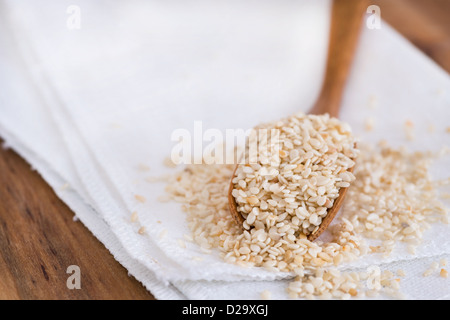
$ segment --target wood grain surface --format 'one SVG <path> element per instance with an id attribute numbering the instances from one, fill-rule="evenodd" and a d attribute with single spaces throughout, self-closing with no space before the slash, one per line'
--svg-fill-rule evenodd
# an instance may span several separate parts
<path id="1" fill-rule="evenodd" d="M 154 298 L 133 278 L 128 276 L 127 271 L 118 263 L 104 246 L 79 222 L 72 221 L 74 214 L 55 194 L 42 178 L 35 172 L 31 170 L 29 165 L 11 150 L 0 149 L 0 299 L 150 299 Z M 79 265 L 81 273 L 81 289 L 69 290 L 66 285 L 68 277 L 67 268 L 72 265 Z"/>
<path id="2" fill-rule="evenodd" d="M 450 0 L 373 0 L 372 3 L 380 6 L 382 18 L 407 38 L 412 43 L 441 66 L 445 70 L 450 73 Z"/>
<path id="3" fill-rule="evenodd" d="M 154 299 L 141 284 L 133 278 L 128 276 L 127 272 L 112 256 L 109 252 L 80 222 L 74 222 L 71 210 L 61 202 L 39 174 L 31 170 L 29 165 L 12 150 L 4 150 L 0 148 L 0 299 Z M 382 18 L 399 31 L 415 45 L 450 73 L 450 0 L 375 0 L 371 3 L 380 6 Z M 78 265 L 81 270 L 81 290 L 69 290 L 66 285 L 67 277 L 66 270 L 69 265 Z"/>

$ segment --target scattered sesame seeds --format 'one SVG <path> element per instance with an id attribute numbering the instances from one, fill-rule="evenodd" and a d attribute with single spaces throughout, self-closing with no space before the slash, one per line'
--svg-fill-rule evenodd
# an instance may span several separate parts
<path id="1" fill-rule="evenodd" d="M 159 239 L 162 239 L 167 235 L 168 231 L 167 229 L 163 229 L 159 234 Z"/>
<path id="2" fill-rule="evenodd" d="M 404 124 L 404 129 L 407 140 L 411 141 L 414 140 L 415 137 L 414 132 L 414 123 L 410 120 L 406 120 Z"/>
<path id="3" fill-rule="evenodd" d="M 180 247 L 184 249 L 185 247 L 186 249 L 186 244 L 184 240 L 180 239 L 178 239 L 177 242 L 179 246 Z"/>
<path id="4" fill-rule="evenodd" d="M 372 246 L 371 249 L 386 256 L 390 254 L 399 242 L 406 242 L 408 252 L 414 255 L 417 247 L 421 242 L 424 232 L 438 219 L 447 216 L 446 208 L 437 195 L 429 174 L 432 159 L 436 156 L 426 152 L 414 152 L 410 153 L 403 149 L 394 149 L 384 145 L 376 147 L 360 144 L 361 154 L 355 172 L 356 180 L 348 191 L 343 207 L 344 215 L 352 224 L 356 233 L 363 234 L 366 238 L 380 241 L 381 246 Z"/>
<path id="5" fill-rule="evenodd" d="M 346 176 L 346 170 L 338 170 L 334 174 L 343 184 L 347 180 L 353 180 L 337 223 L 328 229 L 330 242 L 308 241 L 302 230 L 306 230 L 326 214 L 326 204 L 322 207 L 312 204 L 323 201 L 320 197 L 328 193 L 319 188 L 330 183 L 325 175 L 312 175 L 315 171 L 310 167 L 314 162 L 306 150 L 303 155 L 306 161 L 292 166 L 267 168 L 265 173 L 273 178 L 264 185 L 264 176 L 256 183 L 243 178 L 262 169 L 256 165 L 242 168 L 242 177 L 236 180 L 235 197 L 240 197 L 248 228 L 243 233 L 233 220 L 228 208 L 227 192 L 234 165 L 191 165 L 171 177 L 166 187 L 171 199 L 181 203 L 194 241 L 204 253 L 211 253 L 212 249 L 217 249 L 224 260 L 245 267 L 260 267 L 275 271 L 295 272 L 296 278 L 286 287 L 290 298 L 348 299 L 354 297 L 375 297 L 382 293 L 397 299 L 405 298 L 400 291 L 400 278 L 405 276 L 404 270 L 397 270 L 395 274 L 375 266 L 361 272 L 339 271 L 336 267 L 369 254 L 390 255 L 399 243 L 404 242 L 412 255 L 420 244 L 424 233 L 434 223 L 441 223 L 448 211 L 440 201 L 428 171 L 435 155 L 428 152 L 409 152 L 404 149 L 393 149 L 385 142 L 375 146 L 357 143 L 361 151 L 354 173 L 355 178 Z M 300 152 L 287 148 L 298 144 L 284 144 L 280 158 L 287 159 L 300 157 Z M 297 207 L 292 205 L 303 191 L 312 199 Z M 301 182 L 293 189 L 288 189 L 291 182 L 289 170 Z M 314 140 L 310 146 L 318 145 Z M 365 243 L 370 240 L 371 247 Z"/>
<path id="6" fill-rule="evenodd" d="M 368 131 L 373 131 L 374 129 L 375 123 L 375 119 L 372 117 L 368 118 L 367 118 L 365 122 L 365 130 Z"/>
<path id="7" fill-rule="evenodd" d="M 135 195 L 134 197 L 137 201 L 141 203 L 145 203 L 147 199 L 143 196 L 141 195 Z"/>
<path id="8" fill-rule="evenodd" d="M 350 288 L 348 292 L 352 297 L 354 297 L 358 295 L 358 291 L 356 289 L 352 288 Z"/>
<path id="9" fill-rule="evenodd" d="M 178 165 L 174 163 L 170 157 L 166 157 L 163 161 L 164 166 L 165 166 L 169 168 L 174 168 Z"/>
<path id="10" fill-rule="evenodd" d="M 436 271 L 438 269 L 439 265 L 439 263 L 435 261 L 430 265 L 430 269 L 434 271 Z"/>
<path id="11" fill-rule="evenodd" d="M 423 274 L 424 277 L 426 277 L 430 276 L 438 269 L 439 265 L 439 263 L 437 262 L 433 262 L 429 267 Z"/>
<path id="12" fill-rule="evenodd" d="M 133 212 L 131 215 L 130 220 L 132 222 L 137 222 L 138 220 L 138 214 L 137 212 Z"/>
<path id="13" fill-rule="evenodd" d="M 146 231 L 145 227 L 140 227 L 138 231 L 138 234 L 143 235 L 144 235 Z"/>
<path id="14" fill-rule="evenodd" d="M 401 269 L 397 270 L 397 275 L 400 277 L 405 277 L 406 275 L 405 271 Z"/>
<path id="15" fill-rule="evenodd" d="M 410 120 L 406 120 L 404 124 L 406 128 L 414 128 L 414 123 Z"/>
<path id="16" fill-rule="evenodd" d="M 448 278 L 448 271 L 444 269 L 441 269 L 440 272 L 440 276 L 444 278 Z"/>
<path id="17" fill-rule="evenodd" d="M 192 260 L 200 262 L 204 260 L 202 257 L 201 257 L 196 256 L 192 257 Z"/>
<path id="18" fill-rule="evenodd" d="M 65 183 L 60 189 L 61 191 L 65 191 L 70 188 L 70 184 L 69 183 Z"/>

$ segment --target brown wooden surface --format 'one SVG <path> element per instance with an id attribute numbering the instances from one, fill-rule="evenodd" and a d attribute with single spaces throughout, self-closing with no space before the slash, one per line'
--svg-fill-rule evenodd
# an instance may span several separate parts
<path id="1" fill-rule="evenodd" d="M 382 18 L 401 33 L 416 46 L 440 65 L 444 69 L 450 73 L 450 0 L 372 0 L 371 3 L 378 5 L 381 9 L 381 14 Z"/>
<path id="2" fill-rule="evenodd" d="M 150 299 L 154 298 L 136 280 L 128 276 L 126 270 L 116 261 L 102 244 L 79 222 L 73 222 L 73 213 L 59 200 L 51 189 L 29 165 L 12 151 L 0 150 L 0 299 Z M 373 0 L 372 3 L 380 6 L 382 18 L 408 38 L 414 44 L 450 73 L 450 0 Z M 66 270 L 69 265 L 78 265 L 81 269 L 82 290 L 69 290 L 66 286 L 67 275 Z"/>
<path id="3" fill-rule="evenodd" d="M 0 299 L 152 299 L 151 295 L 133 278 L 128 276 L 126 270 L 118 263 L 101 243 L 79 222 L 74 222 L 72 213 L 37 173 L 31 170 L 28 164 L 12 151 L 0 148 Z M 70 274 L 66 274 L 67 268 L 72 265 L 79 265 L 81 273 L 81 290 L 68 290 L 66 283 Z"/>

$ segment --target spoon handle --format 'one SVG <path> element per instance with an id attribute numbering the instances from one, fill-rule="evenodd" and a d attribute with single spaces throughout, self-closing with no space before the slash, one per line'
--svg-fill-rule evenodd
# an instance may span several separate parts
<path id="1" fill-rule="evenodd" d="M 322 114 L 327 113 L 334 117 L 338 117 L 343 92 L 360 33 L 362 19 L 365 11 L 367 10 L 368 4 L 368 0 L 334 0 L 332 8 L 330 34 L 327 63 L 323 85 L 319 97 L 310 112 L 312 114 Z"/>

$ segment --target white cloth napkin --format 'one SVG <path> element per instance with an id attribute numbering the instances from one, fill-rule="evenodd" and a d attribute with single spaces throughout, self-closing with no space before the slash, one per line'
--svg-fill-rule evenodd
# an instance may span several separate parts
<path id="1" fill-rule="evenodd" d="M 81 20 L 80 29 L 70 30 L 66 25 L 68 2 L 2 1 L 0 79 L 3 89 L 0 95 L 0 135 L 37 169 L 86 226 L 98 237 L 120 262 L 159 299 L 259 298 L 261 290 L 271 289 L 274 298 L 285 298 L 284 286 L 286 274 L 277 274 L 253 268 L 248 269 L 226 264 L 215 254 L 204 254 L 195 244 L 187 243 L 187 248 L 181 248 L 177 241 L 189 232 L 178 204 L 157 202 L 157 197 L 163 194 L 163 184 L 150 184 L 144 180 L 147 176 L 170 172 L 162 164 L 173 146 L 170 136 L 174 129 L 185 128 L 192 131 L 194 121 L 201 120 L 204 128 L 246 128 L 302 110 L 307 111 L 318 93 L 325 63 L 330 6 L 328 1 L 278 1 L 221 1 L 211 2 L 193 0 L 164 3 L 158 1 L 78 2 Z M 383 138 L 395 145 L 407 144 L 412 148 L 437 150 L 450 140 L 445 132 L 449 117 L 449 76 L 384 23 L 381 30 L 363 29 L 360 46 L 344 100 L 342 116 L 364 140 L 373 141 Z M 353 263 L 349 268 L 362 268 L 374 263 L 383 263 L 385 268 L 403 267 L 414 281 L 406 282 L 405 289 L 410 297 L 446 298 L 450 293 L 449 287 L 436 279 L 424 281 L 420 276 L 426 264 L 450 253 L 449 226 L 435 226 L 414 257 L 400 250 L 383 262 L 370 257 Z M 407 119 L 416 122 L 417 139 L 406 142 L 402 126 Z M 435 167 L 435 177 L 447 177 L 448 159 Z M 380 130 L 364 132 L 364 119 L 372 116 Z M 140 224 L 130 222 L 131 212 L 138 212 Z M 151 168 L 146 174 L 136 169 L 143 163 Z M 430 123 L 436 127 L 435 135 L 425 134 Z M 136 194 L 147 197 L 144 204 L 135 200 Z M 142 225 L 147 229 L 145 237 L 136 232 Z M 166 228 L 169 233 L 162 240 L 159 236 Z M 436 289 L 427 289 L 431 282 Z M 192 258 L 202 256 L 203 262 Z"/>

